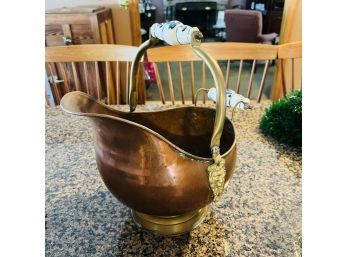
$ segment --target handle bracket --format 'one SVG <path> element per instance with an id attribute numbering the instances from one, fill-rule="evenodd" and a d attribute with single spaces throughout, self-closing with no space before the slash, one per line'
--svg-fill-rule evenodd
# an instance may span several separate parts
<path id="1" fill-rule="evenodd" d="M 65 81 L 63 80 L 58 79 L 58 76 L 54 76 L 56 75 L 52 76 L 48 76 L 48 82 L 51 84 L 56 83 L 54 84 L 62 83 Z"/>
<path id="2" fill-rule="evenodd" d="M 72 45 L 72 38 L 68 36 L 63 36 L 63 39 L 64 45 Z"/>

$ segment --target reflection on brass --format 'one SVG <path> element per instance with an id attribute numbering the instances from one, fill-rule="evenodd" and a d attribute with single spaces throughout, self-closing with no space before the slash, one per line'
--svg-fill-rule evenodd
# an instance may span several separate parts
<path id="1" fill-rule="evenodd" d="M 146 229 L 152 231 L 165 235 L 177 236 L 186 233 L 190 231 L 202 223 L 208 213 L 209 207 L 207 206 L 203 208 L 186 214 L 175 216 L 157 216 L 149 215 L 133 211 L 133 217 L 136 223 L 140 225 Z"/>
<path id="2" fill-rule="evenodd" d="M 216 61 L 198 46 L 191 45 L 194 52 L 201 58 L 211 71 L 218 92 L 216 109 L 205 107 L 184 106 L 170 109 L 148 112 L 133 112 L 137 104 L 137 93 L 135 85 L 136 74 L 140 60 L 146 49 L 157 44 L 160 40 L 151 38 L 141 45 L 133 63 L 131 69 L 130 112 L 119 111 L 96 100 L 87 94 L 77 91 L 66 94 L 62 99 L 60 105 L 65 112 L 90 118 L 94 131 L 94 146 L 98 169 L 105 184 L 112 194 L 120 201 L 133 210 L 133 216 L 136 222 L 147 229 L 167 235 L 176 235 L 188 232 L 201 223 L 206 215 L 209 204 L 214 200 L 218 200 L 234 171 L 236 160 L 236 147 L 235 130 L 231 120 L 226 117 L 225 92 L 225 85 L 222 73 Z"/>

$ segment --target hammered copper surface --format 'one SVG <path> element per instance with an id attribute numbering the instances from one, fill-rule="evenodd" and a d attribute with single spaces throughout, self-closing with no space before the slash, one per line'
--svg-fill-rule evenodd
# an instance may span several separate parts
<path id="1" fill-rule="evenodd" d="M 94 127 L 94 145 L 97 163 L 102 178 L 105 184 L 115 197 L 133 210 L 152 215 L 168 216 L 179 215 L 205 207 L 213 200 L 213 194 L 210 188 L 206 171 L 208 166 L 212 163 L 210 147 L 210 142 L 214 126 L 215 110 L 210 108 L 189 106 L 154 112 L 142 112 L 130 113 L 120 112 L 98 102 L 82 92 L 71 92 L 63 97 L 61 105 L 64 111 L 73 114 L 86 116 L 90 118 Z M 221 153 L 226 162 L 226 174 L 225 181 L 227 182 L 235 168 L 236 156 L 235 131 L 232 122 L 226 117 L 220 143 Z"/>

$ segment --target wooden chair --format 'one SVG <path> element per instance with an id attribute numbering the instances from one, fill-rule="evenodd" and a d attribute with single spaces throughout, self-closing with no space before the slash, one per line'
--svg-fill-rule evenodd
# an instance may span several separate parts
<path id="1" fill-rule="evenodd" d="M 167 87 L 169 92 L 169 100 L 172 105 L 178 102 L 182 104 L 186 104 L 185 87 L 190 87 L 190 97 L 193 104 L 195 101 L 195 93 L 197 89 L 195 83 L 195 78 L 202 77 L 200 88 L 207 88 L 206 72 L 206 68 L 204 64 L 187 45 L 181 45 L 179 46 L 167 46 L 154 48 L 147 50 L 147 56 L 149 61 L 154 63 L 157 81 L 158 90 L 161 102 L 165 105 L 168 101 L 164 93 L 164 88 Z M 219 62 L 220 66 L 222 62 L 227 63 L 226 67 L 224 70 L 225 75 L 226 87 L 234 90 L 239 94 L 241 90 L 241 80 L 244 62 L 250 59 L 252 64 L 250 70 L 247 88 L 246 97 L 251 98 L 255 74 L 256 61 L 262 60 L 264 62 L 262 77 L 259 84 L 256 98 L 256 102 L 260 102 L 264 91 L 270 61 L 277 59 L 278 46 L 272 45 L 241 43 L 220 42 L 218 43 L 204 43 L 200 46 Z M 238 76 L 235 86 L 230 83 L 231 63 L 235 61 L 239 63 Z M 173 83 L 172 70 L 178 70 L 179 91 L 176 96 Z M 190 71 L 189 77 L 184 78 L 183 64 L 188 62 Z M 195 73 L 194 62 L 202 62 L 202 67 L 199 71 L 199 73 Z M 163 85 L 162 80 L 165 72 L 168 81 L 167 85 Z M 161 71 L 159 69 L 159 65 L 165 66 Z M 205 95 L 203 97 L 203 105 L 206 101 Z"/>
<path id="2" fill-rule="evenodd" d="M 46 69 L 51 79 L 51 86 L 58 104 L 65 93 L 75 90 L 80 90 L 92 95 L 108 104 L 128 104 L 130 64 L 137 51 L 137 47 L 117 45 L 75 45 L 60 47 L 46 47 Z M 296 89 L 295 78 L 297 74 L 294 69 L 296 60 L 302 57 L 302 43 L 298 42 L 278 46 L 274 45 L 222 42 L 217 43 L 204 43 L 200 46 L 221 64 L 227 65 L 223 69 L 225 76 L 226 86 L 247 97 L 260 102 L 262 98 L 268 73 L 270 61 L 276 60 L 281 68 L 287 62 L 291 62 L 292 76 L 282 80 L 281 86 L 275 83 L 275 91 L 280 87 L 286 96 L 288 85 L 291 84 L 291 90 Z M 198 87 L 207 89 L 207 69 L 203 63 L 187 45 L 168 46 L 152 48 L 147 51 L 148 61 L 153 62 L 156 75 L 159 98 L 162 104 L 186 104 L 188 97 L 193 104 Z M 142 73 L 138 73 L 138 96 L 139 104 L 145 103 L 146 95 L 143 81 Z M 255 89 L 255 74 L 256 63 L 260 60 L 264 62 L 262 76 Z M 238 64 L 238 72 L 235 84 L 231 82 L 232 63 Z M 241 86 L 243 70 L 248 73 L 246 92 L 241 92 Z M 178 71 L 177 84 L 173 83 L 173 71 Z M 251 60 L 250 72 L 244 63 Z M 189 72 L 188 76 L 184 77 L 184 64 Z M 122 74 L 126 86 L 121 88 Z M 287 71 L 282 68 L 282 76 L 285 78 Z M 202 78 L 198 86 L 195 78 Z M 206 98 L 204 94 L 201 101 L 206 104 Z M 257 90 L 257 94 L 252 94 L 253 89 Z M 197 64 L 201 67 L 197 73 Z M 124 72 L 120 72 L 123 64 Z M 168 82 L 164 83 L 164 75 Z M 164 91 L 168 91 L 167 97 Z M 212 83 L 209 87 L 213 87 Z"/>
<path id="3" fill-rule="evenodd" d="M 48 47 L 45 48 L 45 55 L 46 71 L 49 78 L 53 96 L 56 103 L 58 105 L 63 95 L 71 91 L 79 90 L 87 93 L 108 104 L 117 104 L 128 103 L 128 94 L 130 70 L 131 63 L 134 58 L 137 51 L 137 47 L 121 45 L 95 44 L 89 44 L 87 45 L 79 45 Z M 140 103 L 144 103 L 144 95 L 140 94 L 145 90 L 139 90 L 140 93 L 138 97 Z M 143 87 L 142 79 L 138 79 L 139 82 L 138 87 Z"/>
<path id="4" fill-rule="evenodd" d="M 296 42 L 279 45 L 277 58 L 278 60 L 278 68 L 280 69 L 281 81 L 283 96 L 285 96 L 290 92 L 288 91 L 293 91 L 297 89 L 302 88 L 302 68 L 301 64 L 302 54 L 302 42 L 298 41 L 300 42 Z"/>

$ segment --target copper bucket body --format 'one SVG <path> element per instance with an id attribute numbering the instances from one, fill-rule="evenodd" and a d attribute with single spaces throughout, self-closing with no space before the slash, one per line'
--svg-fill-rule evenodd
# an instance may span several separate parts
<path id="1" fill-rule="evenodd" d="M 131 113 L 118 111 L 95 100 L 91 96 L 78 91 L 65 94 L 61 102 L 62 109 L 69 113 L 88 117 L 93 125 L 95 154 L 99 171 L 103 181 L 112 194 L 121 202 L 136 212 L 134 216 L 137 220 L 156 217 L 159 224 L 162 216 L 164 224 L 161 232 L 165 234 L 168 229 L 167 223 L 177 219 L 179 224 L 178 233 L 183 233 L 181 226 L 187 226 L 187 230 L 191 230 L 195 223 L 204 216 L 207 206 L 213 201 L 213 195 L 210 188 L 206 170 L 212 162 L 210 147 L 210 140 L 214 125 L 215 109 L 204 107 L 194 107 L 190 106 L 152 112 L 137 112 Z M 225 184 L 229 180 L 235 168 L 236 158 L 236 147 L 234 126 L 230 120 L 226 117 L 222 134 L 220 147 L 222 156 L 225 160 L 226 170 Z M 176 234 L 172 227 L 167 234 Z M 168 216 L 173 218 L 168 220 Z"/>
<path id="2" fill-rule="evenodd" d="M 60 104 L 63 110 L 68 113 L 88 117 L 92 122 L 94 129 L 94 142 L 95 154 L 99 171 L 103 181 L 112 194 L 125 205 L 132 209 L 134 220 L 144 228 L 167 235 L 176 235 L 188 232 L 201 223 L 208 212 L 208 207 L 212 201 L 217 201 L 221 196 L 235 168 L 236 158 L 236 148 L 235 129 L 230 119 L 226 118 L 225 91 L 225 82 L 219 65 L 211 56 L 199 47 L 201 35 L 198 29 L 189 27 L 175 21 L 167 24 L 153 24 L 150 39 L 141 45 L 131 67 L 131 78 L 129 99 L 130 107 L 130 112 L 119 111 L 96 100 L 84 93 L 77 91 L 66 94 L 62 99 Z M 192 50 L 202 59 L 211 72 L 217 89 L 217 97 L 216 108 L 189 106 L 150 112 L 133 112 L 136 108 L 137 102 L 136 75 L 142 56 L 148 48 L 153 47 L 161 41 L 160 37 L 163 32 L 167 35 L 175 35 L 191 45 Z"/>

